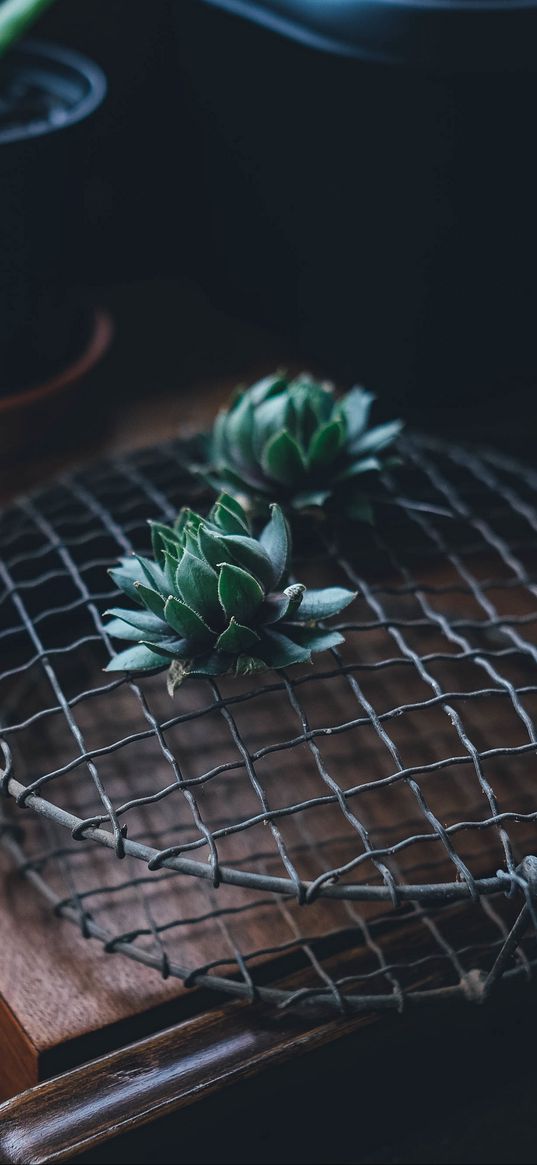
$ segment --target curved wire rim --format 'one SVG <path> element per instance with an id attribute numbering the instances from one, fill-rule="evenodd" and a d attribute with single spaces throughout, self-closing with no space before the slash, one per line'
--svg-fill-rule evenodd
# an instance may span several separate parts
<path id="1" fill-rule="evenodd" d="M 201 987 L 253 1003 L 265 1002 L 284 1010 L 291 1006 L 311 1006 L 328 1005 L 332 1011 L 357 1013 L 377 1010 L 402 1012 L 406 1005 L 426 1004 L 435 1001 L 472 1000 L 472 995 L 463 979 L 457 984 L 406 991 L 403 995 L 396 991 L 372 995 L 338 994 L 329 987 L 307 987 L 290 989 L 250 984 L 204 971 L 197 973 L 167 959 L 166 975 L 180 980 L 190 987 Z M 112 936 L 89 916 L 84 916 L 84 935 L 100 941 L 107 953 L 120 953 L 138 963 L 162 972 L 162 959 L 124 939 L 114 939 L 113 946 L 109 946 Z M 80 928 L 81 920 L 75 908 L 60 899 L 36 869 L 25 867 L 24 876 L 59 917 Z M 0 844 L 11 854 L 17 867 L 23 867 L 27 857 L 15 837 L 16 828 L 8 825 L 4 833 L 0 827 Z M 510 982 L 528 974 L 527 968 L 520 964 L 502 972 L 502 981 Z M 529 962 L 530 970 L 537 965 L 537 959 Z"/>
<path id="2" fill-rule="evenodd" d="M 218 867 L 218 881 L 211 865 L 180 856 L 160 858 L 160 852 L 152 847 L 133 841 L 126 836 L 121 839 L 124 855 L 141 860 L 151 868 L 165 868 L 217 884 L 222 883 L 250 889 L 263 890 L 297 900 L 297 884 L 289 878 L 261 874 L 224 865 Z M 10 775 L 5 782 L 5 789 L 17 802 L 29 807 L 42 816 L 67 829 L 77 841 L 87 838 L 117 852 L 116 838 L 109 830 L 85 824 L 82 819 L 34 793 L 28 793 L 26 787 Z M 503 880 L 497 874 L 491 877 L 474 879 L 472 889 L 467 882 L 456 882 L 396 885 L 397 901 L 414 901 L 424 903 L 449 902 L 490 895 L 506 889 Z M 300 904 L 307 904 L 319 897 L 342 900 L 395 902 L 393 892 L 389 886 L 325 883 L 317 886 L 309 881 L 300 884 L 301 893 Z"/>
<path id="3" fill-rule="evenodd" d="M 29 789 L 12 776 L 10 749 L 0 723 L 0 749 L 4 754 L 5 766 L 0 771 L 0 791 L 12 796 L 19 806 L 28 806 L 40 815 L 69 831 L 75 841 L 89 839 L 115 852 L 117 859 L 129 856 L 144 862 L 150 871 L 163 868 L 210 882 L 216 887 L 221 883 L 275 894 L 297 901 L 301 905 L 307 905 L 319 898 L 348 901 L 390 902 L 396 907 L 403 902 L 418 902 L 425 905 L 473 900 L 505 891 L 505 878 L 511 876 L 508 870 L 500 869 L 492 876 L 433 883 L 403 884 L 397 883 L 378 885 L 341 883 L 335 878 L 331 881 L 300 881 L 285 877 L 258 873 L 220 864 L 216 866 L 177 854 L 170 854 L 170 847 L 162 851 L 130 839 L 118 829 L 114 832 L 91 822 L 98 819 L 82 819 Z M 431 448 L 458 448 L 454 444 L 427 437 L 424 442 Z M 530 742 L 523 749 L 535 751 L 535 742 Z M 531 470 L 517 463 L 517 469 Z M 512 459 L 503 457 L 507 467 Z"/>

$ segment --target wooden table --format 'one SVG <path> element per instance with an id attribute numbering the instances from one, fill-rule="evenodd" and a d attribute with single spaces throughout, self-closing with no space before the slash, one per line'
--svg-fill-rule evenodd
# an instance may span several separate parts
<path id="1" fill-rule="evenodd" d="M 0 1108 L 0 1160 L 27 1165 L 43 1161 L 194 1161 L 457 1161 L 534 1160 L 536 1147 L 532 1106 L 536 1080 L 534 1061 L 537 1003 L 501 992 L 495 1009 L 434 1010 L 397 1016 L 373 1014 L 335 1019 L 281 1015 L 260 1005 L 237 1003 L 197 994 L 179 998 L 178 986 L 116 956 L 120 967 L 113 991 L 104 990 L 107 957 L 98 946 L 86 943 L 69 924 L 46 914 L 29 885 L 10 876 L 5 857 L 0 898 L 4 1006 L 0 1010 L 0 1087 L 12 1096 Z M 105 297 L 117 320 L 117 345 L 90 383 L 90 410 L 95 425 L 84 446 L 75 425 L 61 447 L 12 470 L 2 485 L 6 497 L 58 468 L 98 454 L 150 443 L 209 416 L 239 377 L 250 379 L 287 360 L 284 341 L 224 318 L 186 287 L 113 290 Z M 99 982 L 99 1023 L 94 1014 Z M 292 369 L 303 365 L 296 357 L 287 362 Z"/>

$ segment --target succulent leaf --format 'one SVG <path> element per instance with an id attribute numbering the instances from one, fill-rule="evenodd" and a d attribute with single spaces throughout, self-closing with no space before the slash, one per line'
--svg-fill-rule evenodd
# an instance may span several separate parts
<path id="1" fill-rule="evenodd" d="M 118 618 L 114 618 L 106 625 L 106 631 L 109 636 L 127 640 L 132 640 L 133 636 L 133 624 Z M 140 635 L 145 633 L 140 631 Z"/>
<path id="2" fill-rule="evenodd" d="M 152 562 L 143 556 L 134 555 L 141 568 L 146 581 L 152 589 L 159 590 L 165 582 L 165 576 L 162 569 L 157 562 Z"/>
<path id="3" fill-rule="evenodd" d="M 168 664 L 168 659 L 145 646 L 141 642 L 121 652 L 110 660 L 107 666 L 106 671 L 119 671 L 133 673 L 151 670 L 160 670 Z"/>
<path id="4" fill-rule="evenodd" d="M 158 522 L 151 521 L 150 524 L 153 553 L 157 563 L 161 568 L 165 569 L 165 555 L 167 550 L 173 549 L 175 542 L 175 531 L 170 527 Z"/>
<path id="5" fill-rule="evenodd" d="M 345 419 L 348 438 L 351 443 L 367 429 L 370 412 L 375 399 L 374 394 L 360 387 L 354 387 L 340 400 L 339 410 Z"/>
<path id="6" fill-rule="evenodd" d="M 402 424 L 399 420 L 381 425 L 375 427 L 360 435 L 353 441 L 351 446 L 352 452 L 361 454 L 368 453 L 377 453 L 389 446 L 393 443 L 401 431 Z"/>
<path id="7" fill-rule="evenodd" d="M 286 486 L 292 485 L 296 479 L 305 472 L 305 462 L 298 443 L 288 430 L 283 428 L 278 432 L 270 437 L 263 449 L 261 456 L 261 465 L 266 474 L 277 482 Z"/>
<path id="8" fill-rule="evenodd" d="M 343 608 L 355 595 L 341 588 L 308 592 L 301 583 L 287 584 L 291 549 L 289 529 L 281 508 L 276 504 L 259 540 L 253 536 L 247 515 L 238 501 L 226 494 L 218 498 L 206 519 L 185 508 L 173 528 L 160 523 L 152 523 L 154 561 L 137 555 L 110 572 L 116 584 L 139 606 L 111 608 L 106 629 L 110 635 L 134 644 L 112 659 L 107 670 L 132 672 L 160 670 L 168 665 L 168 690 L 172 694 L 187 676 L 219 676 L 231 671 L 242 675 L 310 660 L 312 651 L 324 650 L 342 640 L 339 632 L 318 626 L 318 620 Z M 273 394 L 276 388 L 269 386 L 262 391 Z"/>
<path id="9" fill-rule="evenodd" d="M 290 537 L 289 528 L 281 508 L 276 503 L 271 506 L 271 517 L 260 536 L 260 543 L 265 550 L 273 566 L 272 584 L 275 588 L 289 571 L 290 547 Z"/>
<path id="10" fill-rule="evenodd" d="M 345 426 L 341 420 L 331 421 L 317 429 L 311 440 L 308 451 L 308 464 L 311 470 L 320 466 L 329 465 L 334 461 L 345 438 Z"/>
<path id="11" fill-rule="evenodd" d="M 239 623 L 232 617 L 228 626 L 225 630 L 219 637 L 216 643 L 217 650 L 233 654 L 240 654 L 249 650 L 259 639 L 259 635 L 252 629 Z"/>
<path id="12" fill-rule="evenodd" d="M 145 634 L 150 633 L 156 634 L 163 633 L 167 633 L 167 627 L 165 622 L 160 618 L 148 611 L 134 610 L 126 608 L 112 608 L 104 614 L 114 617 L 119 622 L 123 622 Z"/>
<path id="13" fill-rule="evenodd" d="M 140 644 L 156 654 L 164 656 L 169 661 L 174 660 L 180 656 L 184 650 L 186 641 L 176 637 L 169 637 L 165 639 L 159 639 L 156 643 L 148 639 L 142 639 Z"/>
<path id="14" fill-rule="evenodd" d="M 264 595 L 263 589 L 253 576 L 241 568 L 228 563 L 222 563 L 218 580 L 218 591 L 221 604 L 227 618 L 243 618 L 245 622 L 254 617 L 257 609 L 263 601 Z"/>
<path id="15" fill-rule="evenodd" d="M 293 638 L 311 651 L 324 651 L 338 646 L 344 641 L 344 637 L 341 632 L 335 630 L 315 628 L 305 628 L 302 627 L 293 629 Z"/>
<path id="16" fill-rule="evenodd" d="M 297 643 L 288 635 L 267 628 L 262 635 L 258 650 L 261 656 L 269 666 L 276 668 L 286 667 L 301 662 L 308 662 L 311 658 L 311 650 Z"/>
<path id="17" fill-rule="evenodd" d="M 139 581 L 134 583 L 136 591 L 147 610 L 153 613 L 160 618 L 164 618 L 164 606 L 165 600 L 163 594 Z"/>
<path id="18" fill-rule="evenodd" d="M 354 387 L 345 395 L 337 397 L 332 386 L 303 374 L 291 380 L 278 374 L 242 390 L 227 409 L 219 413 L 212 434 L 205 435 L 205 460 L 189 465 L 213 487 L 224 489 L 236 497 L 247 498 L 250 506 L 264 511 L 272 500 L 295 510 L 330 506 L 360 520 L 368 520 L 372 509 L 354 504 L 358 495 L 367 498 L 368 484 L 354 482 L 351 492 L 345 485 L 346 481 L 382 471 L 389 461 L 383 454 L 396 440 L 402 428 L 400 420 L 370 427 L 368 422 L 375 395 L 362 388 Z M 227 533 L 240 533 L 227 527 Z"/>
<path id="19" fill-rule="evenodd" d="M 374 472 L 380 472 L 383 467 L 379 458 L 373 456 L 369 456 L 360 461 L 353 462 L 342 470 L 337 477 L 337 482 L 347 481 L 354 477 L 365 473 Z"/>
<path id="20" fill-rule="evenodd" d="M 182 598 L 183 602 L 193 609 L 202 608 L 210 620 L 218 617 L 219 607 L 218 576 L 216 572 L 204 561 L 195 557 L 186 547 L 176 572 L 176 593 Z"/>
<path id="21" fill-rule="evenodd" d="M 320 589 L 310 589 L 304 594 L 300 607 L 300 617 L 302 621 L 317 621 L 333 615 L 339 612 L 351 602 L 354 595 L 344 588 L 338 587 Z"/>
<path id="22" fill-rule="evenodd" d="M 110 569 L 108 572 L 116 586 L 120 590 L 132 600 L 141 606 L 142 600 L 137 591 L 136 582 L 140 576 L 140 572 L 135 559 L 122 559 L 120 567 Z"/>
<path id="23" fill-rule="evenodd" d="M 196 611 L 178 598 L 170 595 L 166 601 L 164 609 L 164 615 L 167 622 L 179 635 L 192 642 L 201 644 L 214 642 L 214 635 L 210 628 Z"/>
<path id="24" fill-rule="evenodd" d="M 231 554 L 238 565 L 256 577 L 262 586 L 271 587 L 273 573 L 273 566 L 269 557 L 259 542 L 255 539 L 241 535 L 227 535 L 225 539 L 225 547 Z"/>
<path id="25" fill-rule="evenodd" d="M 249 534 L 250 530 L 241 506 L 231 495 L 223 493 L 219 497 L 212 510 L 214 524 L 225 534 Z"/>

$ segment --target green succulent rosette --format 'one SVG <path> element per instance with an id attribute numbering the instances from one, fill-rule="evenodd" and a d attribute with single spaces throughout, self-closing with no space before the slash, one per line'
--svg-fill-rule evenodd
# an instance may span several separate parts
<path id="1" fill-rule="evenodd" d="M 332 385 L 316 381 L 305 373 L 293 379 L 280 375 L 272 375 L 237 393 L 229 407 L 218 414 L 212 431 L 190 448 L 190 466 L 217 490 L 224 489 L 262 509 L 275 500 L 285 508 L 329 507 L 352 518 L 371 521 L 373 516 L 369 490 L 372 475 L 376 475 L 394 459 L 387 461 L 386 454 L 401 431 L 402 423 L 398 420 L 370 427 L 369 419 L 375 395 L 358 386 L 338 398 Z"/>
<path id="2" fill-rule="evenodd" d="M 218 676 L 229 673 L 246 674 L 310 661 L 312 654 L 339 645 L 344 637 L 337 631 L 319 626 L 320 621 L 341 611 L 356 595 L 342 587 L 308 590 L 299 583 L 288 584 L 291 547 L 289 527 L 280 506 L 272 504 L 270 519 L 258 538 L 253 536 L 247 515 L 239 502 L 229 494 L 220 495 L 206 518 L 184 507 L 174 527 L 152 522 L 153 559 L 137 555 L 125 558 L 110 573 L 113 581 L 136 606 L 106 611 L 111 619 L 104 628 L 110 636 L 130 642 L 130 646 L 111 659 L 106 670 L 138 673 L 168 668 L 168 687 L 171 694 L 187 676 Z"/>

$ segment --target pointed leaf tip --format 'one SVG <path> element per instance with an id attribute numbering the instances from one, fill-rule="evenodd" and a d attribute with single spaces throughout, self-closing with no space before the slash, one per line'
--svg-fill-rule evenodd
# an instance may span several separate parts
<path id="1" fill-rule="evenodd" d="M 130 672 L 136 672 L 150 670 L 162 670 L 168 663 L 168 659 L 158 654 L 145 646 L 139 644 L 118 654 L 111 659 L 105 668 L 107 672 L 115 671 Z"/>
<path id="2" fill-rule="evenodd" d="M 345 588 L 337 587 L 307 590 L 303 597 L 298 613 L 300 622 L 318 621 L 338 613 L 352 602 L 357 597 L 357 592 L 352 592 Z"/>
<path id="3" fill-rule="evenodd" d="M 261 462 L 264 471 L 278 483 L 287 486 L 294 486 L 303 479 L 305 472 L 305 466 L 298 443 L 286 429 L 282 429 L 270 438 L 262 451 Z"/>
<path id="4" fill-rule="evenodd" d="M 254 577 L 240 567 L 224 563 L 221 567 L 218 580 L 218 591 L 221 605 L 226 616 L 229 620 L 233 617 L 243 625 L 248 623 L 251 618 L 255 614 L 264 598 L 263 589 Z"/>
<path id="5" fill-rule="evenodd" d="M 260 536 L 260 542 L 272 563 L 273 570 L 272 581 L 272 586 L 277 587 L 288 572 L 291 549 L 291 541 L 289 528 L 281 507 L 276 503 L 271 503 L 271 517 Z"/>

